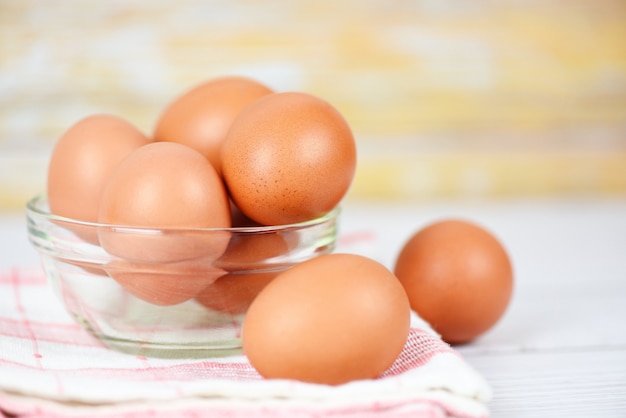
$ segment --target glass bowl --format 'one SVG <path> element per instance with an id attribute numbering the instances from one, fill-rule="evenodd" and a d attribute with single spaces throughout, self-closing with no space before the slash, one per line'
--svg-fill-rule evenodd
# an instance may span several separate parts
<path id="1" fill-rule="evenodd" d="M 211 357 L 235 353 L 241 349 L 241 325 L 249 305 L 262 288 L 280 272 L 298 263 L 335 250 L 339 207 L 315 220 L 288 225 L 251 227 L 191 229 L 180 228 L 162 229 L 140 228 L 84 222 L 53 215 L 49 211 L 44 194 L 31 198 L 26 207 L 29 240 L 40 255 L 46 275 L 55 293 L 67 310 L 84 328 L 110 348 L 130 353 L 156 357 Z"/>

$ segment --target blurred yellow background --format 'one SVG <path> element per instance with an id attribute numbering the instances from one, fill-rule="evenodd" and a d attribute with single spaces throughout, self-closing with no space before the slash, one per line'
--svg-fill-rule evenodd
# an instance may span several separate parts
<path id="1" fill-rule="evenodd" d="M 67 127 L 90 113 L 109 112 L 126 118 L 149 134 L 162 108 L 179 93 L 212 77 L 233 74 L 249 75 L 279 91 L 296 90 L 310 92 L 334 104 L 351 124 L 359 144 L 359 167 L 350 195 L 356 198 L 416 199 L 534 195 L 626 194 L 626 2 L 619 0 L 477 0 L 406 0 L 230 1 L 156 1 L 0 0 L 0 207 L 21 207 L 30 195 L 44 189 L 47 159 L 54 143 Z"/>

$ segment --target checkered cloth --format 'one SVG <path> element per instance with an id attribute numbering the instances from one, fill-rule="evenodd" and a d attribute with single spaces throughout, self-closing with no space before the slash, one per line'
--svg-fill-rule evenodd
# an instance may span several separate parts
<path id="1" fill-rule="evenodd" d="M 260 377 L 243 356 L 208 359 L 159 359 L 121 353 L 108 349 L 82 329 L 65 311 L 52 293 L 40 268 L 0 271 L 0 413 L 13 417 L 102 417 L 129 418 L 186 416 L 193 417 L 334 417 L 483 417 L 488 415 L 486 404 L 490 397 L 490 387 L 453 349 L 443 342 L 425 323 L 415 316 L 406 346 L 397 360 L 379 379 L 353 382 L 335 387 L 284 380 L 266 380 Z"/>

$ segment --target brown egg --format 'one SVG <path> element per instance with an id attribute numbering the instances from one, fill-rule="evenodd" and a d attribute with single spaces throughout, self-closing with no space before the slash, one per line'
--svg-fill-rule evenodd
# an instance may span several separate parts
<path id="1" fill-rule="evenodd" d="M 78 260 L 71 260 L 67 258 L 63 260 L 67 265 L 71 265 L 80 268 L 81 270 L 90 274 L 107 277 L 108 276 L 107 272 L 103 269 L 102 264 L 97 262 Z M 95 233 L 96 239 L 97 237 L 97 233 Z"/>
<path id="2" fill-rule="evenodd" d="M 513 284 L 512 266 L 508 255 L 501 243 L 489 232 L 477 225 L 461 220 L 443 220 L 432 224 L 419 231 L 410 238 L 401 251 L 395 265 L 395 273 L 404 287 L 410 299 L 411 307 L 439 333 L 445 341 L 454 344 L 469 342 L 489 329 L 497 322 L 507 308 L 512 294 Z"/>
<path id="3" fill-rule="evenodd" d="M 173 263 L 160 264 L 146 263 L 136 263 L 123 260 L 114 260 L 107 264 L 105 268 L 109 276 L 116 280 L 123 288 L 136 297 L 154 305 L 163 306 L 175 305 L 191 299 L 200 293 L 208 286 L 226 273 L 212 266 L 212 260 L 210 259 L 189 260 Z"/>
<path id="4" fill-rule="evenodd" d="M 280 273 L 276 271 L 268 272 L 230 273 L 221 277 L 216 281 L 201 291 L 196 298 L 197 301 L 208 308 L 221 312 L 233 315 L 241 314 L 246 312 L 252 302 L 263 288 Z"/>
<path id="5" fill-rule="evenodd" d="M 244 269 L 249 270 L 263 268 L 267 260 L 287 253 L 290 248 L 288 244 L 281 234 L 275 233 L 255 233 L 252 235 L 238 234 L 232 236 L 228 246 L 224 253 L 215 263 L 227 271 L 232 271 Z"/>
<path id="6" fill-rule="evenodd" d="M 231 200 L 230 202 L 231 216 L 231 220 L 232 226 L 237 228 L 242 227 L 253 227 L 262 226 L 262 225 L 246 216 Z"/>
<path id="7" fill-rule="evenodd" d="M 406 293 L 392 272 L 377 262 L 362 256 L 347 254 L 327 254 L 304 262 L 281 273 L 263 289 L 252 303 L 244 320 L 242 338 L 244 351 L 251 363 L 261 375 L 267 378 L 285 378 L 314 383 L 336 385 L 359 379 L 369 379 L 377 377 L 393 363 L 403 348 L 407 338 L 410 322 L 410 308 Z"/>
<path id="8" fill-rule="evenodd" d="M 259 98 L 273 92 L 269 88 L 258 82 L 248 78 L 236 76 L 228 76 L 214 79 L 199 85 L 174 100 L 164 111 L 158 120 L 154 135 L 155 141 L 173 141 L 189 146 L 197 150 L 207 157 L 219 173 L 221 169 L 220 149 L 227 132 L 238 113 L 248 105 Z"/>
<path id="9" fill-rule="evenodd" d="M 269 225 L 286 224 L 314 219 L 328 212 L 336 206 L 348 191 L 356 168 L 356 145 L 350 128 L 340 113 L 327 102 L 308 94 L 289 92 L 268 95 L 256 101 L 242 111 L 232 124 L 222 148 L 222 172 L 232 199 L 245 215 L 262 224 Z"/>
<path id="10" fill-rule="evenodd" d="M 217 258 L 223 254 L 231 235 L 226 231 L 214 231 L 210 233 L 196 228 L 230 228 L 230 214 L 228 198 L 223 183 L 208 160 L 198 152 L 181 144 L 166 142 L 158 142 L 141 147 L 129 155 L 113 172 L 103 191 L 98 222 L 130 227 L 126 229 L 112 228 L 99 231 L 100 243 L 107 252 L 130 261 L 142 263 L 168 263 L 203 257 Z"/>
<path id="11" fill-rule="evenodd" d="M 56 143 L 49 162 L 47 182 L 47 195 L 50 211 L 54 214 L 82 221 L 97 222 L 100 199 L 106 181 L 117 164 L 134 150 L 151 142 L 147 137 L 127 121 L 113 115 L 99 114 L 84 118 L 69 128 Z M 76 234 L 91 242 L 97 242 L 96 233 L 87 227 L 82 228 L 78 224 Z"/>

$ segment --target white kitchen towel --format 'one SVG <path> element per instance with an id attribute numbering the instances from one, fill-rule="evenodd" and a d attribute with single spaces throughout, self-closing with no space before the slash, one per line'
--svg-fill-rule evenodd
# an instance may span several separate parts
<path id="1" fill-rule="evenodd" d="M 440 339 L 425 322 L 414 316 L 409 337 L 403 351 L 395 363 L 377 379 L 357 381 L 338 386 L 317 385 L 287 380 L 269 380 L 261 378 L 243 355 L 205 359 L 165 359 L 126 354 L 108 349 L 85 331 L 68 315 L 53 294 L 41 268 L 15 269 L 0 272 L 0 412 L 6 416 L 33 417 L 86 417 L 129 418 L 186 416 L 191 417 L 394 417 L 488 417 L 487 403 L 491 396 L 490 388 L 481 376 L 451 347 Z"/>

